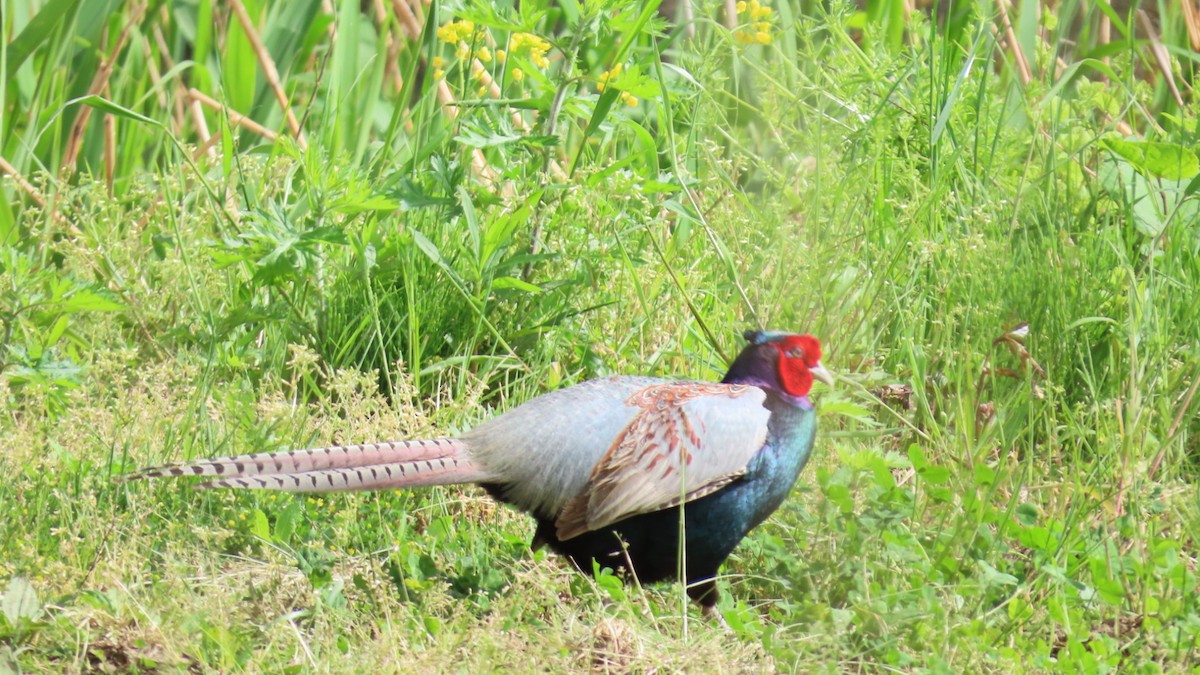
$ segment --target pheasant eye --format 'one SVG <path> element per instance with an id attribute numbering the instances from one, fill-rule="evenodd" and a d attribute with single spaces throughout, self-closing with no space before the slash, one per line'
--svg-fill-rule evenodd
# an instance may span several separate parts
<path id="1" fill-rule="evenodd" d="M 791 347 L 784 353 L 788 358 L 795 359 L 803 359 L 804 355 L 804 350 L 799 347 Z"/>

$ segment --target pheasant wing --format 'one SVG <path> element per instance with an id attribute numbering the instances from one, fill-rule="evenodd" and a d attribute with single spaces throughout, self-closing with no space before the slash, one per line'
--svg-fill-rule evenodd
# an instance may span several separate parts
<path id="1" fill-rule="evenodd" d="M 766 393 L 758 387 L 709 383 L 666 383 L 649 386 L 634 393 L 626 403 L 641 409 L 617 437 L 595 468 L 583 490 L 567 504 L 556 521 L 558 539 L 565 540 L 638 514 L 660 510 L 710 494 L 745 473 L 748 463 L 766 442 L 769 412 L 762 406 Z"/>

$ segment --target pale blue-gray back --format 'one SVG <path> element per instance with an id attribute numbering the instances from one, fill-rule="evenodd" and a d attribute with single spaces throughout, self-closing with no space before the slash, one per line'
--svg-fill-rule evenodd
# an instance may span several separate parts
<path id="1" fill-rule="evenodd" d="M 548 519 L 557 519 L 560 538 L 569 538 L 628 516 L 669 507 L 684 495 L 688 501 L 707 494 L 739 476 L 766 440 L 769 413 L 763 406 L 765 392 L 757 387 L 691 382 L 674 382 L 644 377 L 613 377 L 586 382 L 533 400 L 464 434 L 470 458 L 504 486 L 506 498 Z"/>
<path id="2" fill-rule="evenodd" d="M 514 503 L 547 518 L 554 518 L 566 502 L 582 490 L 592 471 L 618 435 L 640 410 L 624 403 L 635 391 L 667 380 L 626 375 L 592 380 L 540 396 L 483 423 L 463 435 L 471 458 L 493 475 L 499 477 L 509 489 L 505 496 Z"/>

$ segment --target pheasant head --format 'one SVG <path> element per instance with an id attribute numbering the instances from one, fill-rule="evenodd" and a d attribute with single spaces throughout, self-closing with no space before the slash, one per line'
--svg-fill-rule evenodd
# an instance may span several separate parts
<path id="1" fill-rule="evenodd" d="M 829 385 L 833 383 L 832 375 L 821 365 L 822 350 L 819 341 L 811 335 L 786 333 L 781 331 L 763 331 L 754 330 L 745 332 L 744 337 L 748 343 L 732 364 L 723 380 L 727 383 L 738 383 L 755 385 L 792 399 L 801 399 L 808 396 L 815 379 Z"/>

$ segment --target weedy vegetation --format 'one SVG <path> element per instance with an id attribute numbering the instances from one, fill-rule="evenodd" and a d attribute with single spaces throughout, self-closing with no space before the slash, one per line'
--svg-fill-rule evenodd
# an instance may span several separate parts
<path id="1" fill-rule="evenodd" d="M 1195 85 L 1200 29 L 1193 2 L 948 2 L 761 0 L 726 2 L 422 2 L 4 0 L 0 46 L 0 401 L 0 672 L 698 671 L 1173 672 L 1200 666 L 1197 574 L 1200 462 L 1200 188 Z M 528 545 L 533 523 L 468 488 L 318 497 L 191 489 L 183 482 L 121 484 L 114 478 L 137 467 L 191 458 L 456 432 L 543 391 L 612 372 L 717 378 L 744 327 L 801 329 L 821 337 L 839 386 L 816 393 L 822 428 L 813 460 L 787 504 L 734 553 L 722 579 L 728 633 L 699 618 L 680 587 L 623 585 L 609 573 L 588 579 Z"/>

